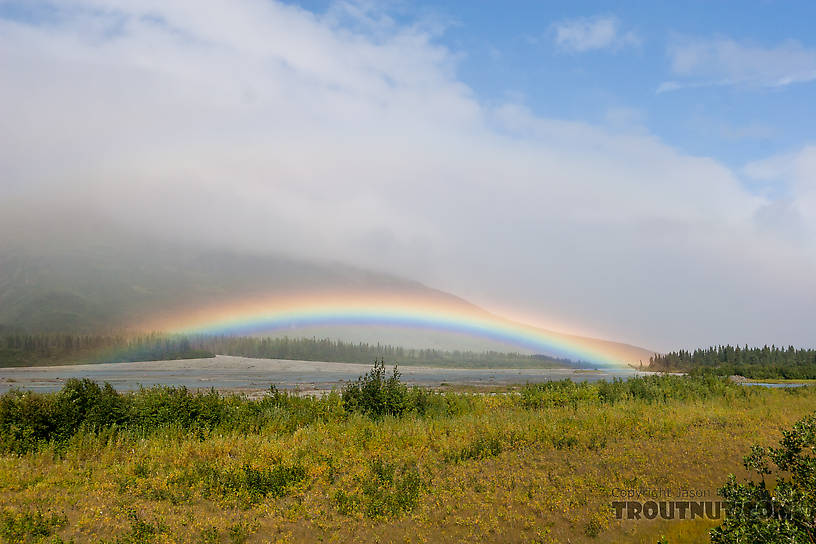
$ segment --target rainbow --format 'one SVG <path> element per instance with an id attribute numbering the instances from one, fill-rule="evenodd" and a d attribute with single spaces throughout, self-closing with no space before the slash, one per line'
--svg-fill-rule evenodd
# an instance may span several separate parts
<path id="1" fill-rule="evenodd" d="M 177 334 L 200 335 L 246 335 L 284 331 L 300 327 L 341 325 L 346 326 L 388 326 L 456 333 L 500 342 L 542 354 L 560 357 L 604 367 L 618 367 L 626 364 L 619 353 L 606 349 L 598 341 L 565 335 L 504 319 L 458 300 L 450 301 L 416 297 L 383 295 L 300 294 L 296 295 L 280 295 L 226 303 L 152 323 L 150 328 Z"/>

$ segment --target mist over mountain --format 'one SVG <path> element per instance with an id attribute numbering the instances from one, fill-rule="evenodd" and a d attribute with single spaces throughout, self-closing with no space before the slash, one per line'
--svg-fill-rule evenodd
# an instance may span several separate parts
<path id="1" fill-rule="evenodd" d="M 385 274 L 358 269 L 344 264 L 301 260 L 280 255 L 262 255 L 169 242 L 121 229 L 99 217 L 70 220 L 70 234 L 55 227 L 19 218 L 14 230 L 6 219 L 4 232 L 15 234 L 0 239 L 0 325 L 34 331 L 89 332 L 133 325 L 167 311 L 179 311 L 243 297 L 296 290 L 342 289 L 347 290 L 394 291 L 454 298 L 414 282 Z"/>
<path id="2" fill-rule="evenodd" d="M 5 235 L 0 238 L 0 331 L 93 333 L 131 329 L 147 321 L 231 302 L 276 294 L 332 291 L 403 296 L 448 304 L 476 314 L 487 312 L 456 296 L 404 278 L 334 262 L 311 261 L 287 256 L 221 249 L 167 241 L 125 229 L 101 216 L 68 217 L 57 214 L 48 221 L 24 216 L 6 217 L 1 222 Z M 303 327 L 282 331 L 270 331 L 273 336 L 322 337 L 423 348 L 500 351 L 530 353 L 519 346 L 457 333 L 386 326 L 327 325 Z M 652 351 L 597 339 L 597 348 L 622 354 L 629 361 L 647 360 Z M 70 230 L 58 228 L 63 224 L 70 224 Z"/>

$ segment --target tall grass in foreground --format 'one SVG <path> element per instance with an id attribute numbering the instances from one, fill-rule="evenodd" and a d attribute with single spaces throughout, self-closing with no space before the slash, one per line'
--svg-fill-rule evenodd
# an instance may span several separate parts
<path id="1" fill-rule="evenodd" d="M 62 392 L 38 395 L 19 392 L 0 397 L 4 454 L 0 455 L 0 497 L 13 528 L 42 526 L 38 519 L 60 521 L 41 530 L 76 542 L 201 542 L 266 541 L 454 541 L 535 542 L 631 541 L 607 513 L 610 488 L 646 485 L 719 485 L 740 461 L 731 459 L 754 441 L 816 406 L 815 389 L 771 390 L 739 386 L 717 378 L 653 377 L 596 384 L 563 382 L 529 385 L 507 394 L 454 394 L 407 387 L 381 364 L 357 382 L 321 398 L 304 398 L 274 389 L 261 400 L 165 387 L 124 394 L 87 382 L 73 382 Z M 51 434 L 36 435 L 37 409 L 43 405 L 68 424 L 54 425 Z M 695 535 L 706 535 L 709 525 L 695 529 Z"/>
<path id="2" fill-rule="evenodd" d="M 369 373 L 344 388 L 341 393 L 332 392 L 321 397 L 303 397 L 271 387 L 268 395 L 259 400 L 251 400 L 235 394 L 223 396 L 215 391 L 191 391 L 183 387 L 155 387 L 128 393 L 117 392 L 108 384 L 100 385 L 87 379 L 70 379 L 57 393 L 36 393 L 14 390 L 0 396 L 0 452 L 27 453 L 50 444 L 58 449 L 67 447 L 75 436 L 85 434 L 113 437 L 120 434 L 144 437 L 170 429 L 199 436 L 215 433 L 251 434 L 277 432 L 291 432 L 309 425 L 346 420 L 353 414 L 361 414 L 369 418 L 398 417 L 409 414 L 428 419 L 480 413 L 490 404 L 513 408 L 536 409 L 547 407 L 591 405 L 609 405 L 631 400 L 659 403 L 675 400 L 687 401 L 714 398 L 743 398 L 751 394 L 751 390 L 716 377 L 647 376 L 609 382 L 577 383 L 567 380 L 526 385 L 520 392 L 505 393 L 490 401 L 482 394 L 444 393 L 402 384 L 397 367 L 388 377 L 382 362 L 377 362 Z"/>

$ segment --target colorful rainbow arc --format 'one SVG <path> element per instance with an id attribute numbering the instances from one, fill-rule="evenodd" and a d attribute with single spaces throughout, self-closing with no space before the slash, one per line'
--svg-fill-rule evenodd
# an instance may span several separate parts
<path id="1" fill-rule="evenodd" d="M 390 326 L 458 333 L 492 340 L 530 350 L 536 353 L 560 357 L 604 367 L 625 366 L 625 361 L 611 354 L 585 344 L 573 337 L 567 337 L 493 316 L 487 312 L 463 311 L 460 307 L 402 299 L 394 300 L 383 298 L 365 301 L 352 297 L 342 297 L 334 300 L 317 297 L 305 297 L 292 299 L 278 298 L 261 303 L 257 301 L 238 303 L 201 312 L 196 316 L 186 316 L 169 325 L 164 324 L 163 329 L 182 334 L 208 334 L 231 335 L 252 334 L 285 330 L 298 327 L 343 325 L 348 326 Z"/>

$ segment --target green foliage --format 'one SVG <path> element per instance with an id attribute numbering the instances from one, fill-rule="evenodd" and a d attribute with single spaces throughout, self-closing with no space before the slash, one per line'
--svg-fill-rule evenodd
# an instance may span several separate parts
<path id="1" fill-rule="evenodd" d="M 0 336 L 0 367 L 33 366 L 68 364 L 185 359 L 214 357 L 214 353 L 200 347 L 194 347 L 187 336 L 152 334 L 137 336 L 98 335 L 38 334 L 27 334 L 17 333 Z"/>
<path id="2" fill-rule="evenodd" d="M 428 488 L 428 484 L 424 481 L 415 465 L 405 465 L 398 469 L 397 465 L 379 459 L 375 459 L 370 462 L 368 476 L 361 483 L 361 493 L 347 493 L 341 490 L 337 491 L 334 497 L 339 511 L 344 514 L 351 515 L 360 512 L 371 518 L 382 518 L 390 516 L 397 516 L 413 510 L 418 504 L 422 494 Z"/>
<path id="3" fill-rule="evenodd" d="M 811 543 L 816 541 L 816 413 L 797 422 L 792 429 L 784 432 L 778 448 L 764 448 L 755 444 L 744 460 L 745 468 L 758 474 L 759 480 L 739 483 L 732 474 L 720 491 L 726 506 L 726 517 L 722 524 L 711 531 L 712 544 L 738 544 L 747 543 L 788 544 Z M 771 488 L 766 484 L 765 477 L 776 472 L 775 485 Z M 771 464 L 776 465 L 776 471 L 772 470 Z"/>
<path id="4" fill-rule="evenodd" d="M 440 522 L 430 511 L 453 512 L 462 499 L 469 501 L 459 520 L 484 520 L 479 511 L 500 493 L 526 512 L 528 501 L 541 501 L 542 508 L 563 508 L 569 528 L 585 540 L 609 528 L 609 512 L 593 510 L 592 490 L 603 482 L 583 471 L 609 440 L 609 459 L 617 456 L 620 444 L 639 448 L 646 442 L 663 453 L 660 460 L 648 455 L 655 472 L 626 473 L 628 455 L 612 462 L 623 481 L 646 482 L 670 468 L 690 468 L 696 478 L 722 474 L 722 466 L 710 462 L 712 441 L 719 456 L 727 454 L 727 438 L 743 439 L 758 430 L 769 433 L 761 418 L 780 409 L 811 410 L 815 388 L 804 387 L 792 392 L 745 388 L 718 377 L 652 376 L 643 379 L 579 384 L 567 381 L 527 386 L 524 390 L 482 394 L 442 393 L 407 388 L 403 415 L 374 415 L 346 410 L 341 391 L 314 399 L 271 387 L 268 396 L 258 400 L 162 387 L 123 394 L 80 380 L 59 393 L 35 394 L 17 392 L 0 397 L 0 408 L 7 402 L 18 411 L 5 411 L 0 428 L 33 428 L 63 419 L 77 430 L 71 437 L 62 432 L 33 441 L 43 452 L 28 456 L 5 455 L 3 479 L 12 503 L 17 510 L 43 504 L 68 512 L 77 533 L 103 535 L 120 542 L 163 542 L 169 539 L 203 542 L 241 542 L 259 524 L 266 528 L 314 518 L 331 522 L 316 529 L 324 536 L 334 529 L 340 540 L 352 540 L 353 530 L 382 527 L 368 520 L 404 516 L 409 512 L 422 512 L 409 522 L 395 522 L 391 527 Z M 138 505 L 139 517 L 109 533 L 125 504 Z M 772 467 L 764 449 L 757 448 L 749 452 L 750 464 L 766 472 Z M 367 377 L 384 387 L 392 373 L 381 362 Z M 570 459 L 565 471 L 550 473 L 550 464 L 536 459 Z M 462 526 L 451 520 L 449 537 L 462 536 Z M 792 421 L 791 412 L 774 413 L 775 421 Z M 565 457 L 552 451 L 555 447 L 571 451 Z M 499 456 L 509 462 L 479 462 Z M 541 520 L 537 515 L 530 518 L 531 529 Z M 541 534 L 541 541 L 554 541 L 554 536 Z M 493 538 L 486 531 L 471 538 Z M 430 476 L 437 492 L 431 497 Z"/>
<path id="5" fill-rule="evenodd" d="M 332 339 L 273 337 L 198 336 L 193 339 L 195 348 L 227 355 L 261 358 L 365 363 L 374 359 L 399 360 L 404 365 L 433 365 L 451 367 L 528 367 L 543 368 L 573 366 L 571 361 L 543 356 L 514 353 L 458 351 L 448 351 L 433 349 L 413 349 L 381 344 L 355 343 Z"/>
<path id="6" fill-rule="evenodd" d="M 399 360 L 408 365 L 430 365 L 474 368 L 483 367 L 524 367 L 543 368 L 575 366 L 572 361 L 537 355 L 527 355 L 516 353 L 453 351 L 430 349 L 413 349 L 381 344 L 355 343 L 332 339 L 273 337 L 267 338 L 200 335 L 190 337 L 155 333 L 134 336 L 114 335 L 75 335 L 56 333 L 25 334 L 21 333 L 0 334 L 0 367 L 34 366 L 91 363 L 185 359 L 214 357 L 215 353 L 228 355 L 261 358 L 362 363 L 377 359 Z"/>
<path id="7" fill-rule="evenodd" d="M 471 460 L 478 460 L 497 456 L 504 450 L 500 439 L 496 436 L 480 436 L 472 442 L 454 453 L 446 455 L 446 460 L 456 462 Z"/>
<path id="8" fill-rule="evenodd" d="M 588 537 L 594 538 L 600 535 L 604 528 L 603 523 L 596 519 L 590 519 L 584 526 L 584 532 Z"/>
<path id="9" fill-rule="evenodd" d="M 220 537 L 220 532 L 216 527 L 212 526 L 203 530 L 201 536 L 201 544 L 218 544 L 221 542 Z"/>
<path id="10" fill-rule="evenodd" d="M 598 388 L 585 382 L 577 383 L 565 379 L 565 380 L 545 382 L 537 384 L 527 384 L 522 391 L 522 400 L 525 406 L 535 408 L 576 405 L 580 402 L 596 402 L 598 398 Z"/>
<path id="11" fill-rule="evenodd" d="M 173 479 L 174 485 L 189 487 L 198 486 L 202 487 L 205 495 L 226 498 L 237 498 L 243 506 L 249 506 L 260 501 L 268 496 L 279 497 L 286 495 L 292 487 L 306 480 L 307 476 L 305 469 L 299 465 L 280 465 L 257 468 L 246 464 L 239 467 L 222 468 L 214 464 L 201 462 L 194 465 Z"/>
<path id="12" fill-rule="evenodd" d="M 69 379 L 60 393 L 56 394 L 44 395 L 15 391 L 0 396 L 0 450 L 22 452 L 34 450 L 40 442 L 51 440 L 61 441 L 70 438 L 82 426 L 95 429 L 117 425 L 126 419 L 128 409 L 125 397 L 121 396 L 108 383 L 103 387 L 89 380 Z"/>
<path id="13" fill-rule="evenodd" d="M 120 394 L 107 383 L 101 386 L 90 380 L 69 379 L 59 393 L 40 394 L 15 390 L 0 396 L 0 451 L 26 452 L 35 449 L 43 442 L 65 442 L 81 430 L 91 432 L 120 427 L 146 431 L 169 426 L 177 426 L 187 430 L 210 429 L 225 421 L 230 414 L 230 400 L 226 401 L 213 391 L 205 393 L 192 393 L 185 388 L 163 387 L 144 389 L 135 394 Z"/>
<path id="14" fill-rule="evenodd" d="M 129 407 L 126 398 L 119 394 L 106 382 L 102 388 L 97 383 L 87 379 L 70 378 L 65 384 L 60 394 L 56 396 L 55 411 L 54 416 L 59 419 L 56 435 L 60 438 L 68 438 L 82 425 L 95 429 L 121 424 L 127 419 Z"/>
<path id="15" fill-rule="evenodd" d="M 245 524 L 241 523 L 238 523 L 229 527 L 228 532 L 229 540 L 231 544 L 243 544 L 250 537 L 251 531 L 249 527 Z"/>
<path id="16" fill-rule="evenodd" d="M 684 376 L 646 376 L 630 378 L 626 380 L 616 379 L 610 382 L 602 381 L 594 383 L 584 382 L 577 383 L 567 379 L 526 385 L 521 392 L 523 405 L 532 408 L 567 406 L 577 406 L 581 404 L 613 404 L 628 400 L 639 400 L 652 403 L 666 402 L 672 400 L 706 399 L 716 397 L 743 397 L 751 394 L 750 390 L 734 384 L 723 378 L 711 375 L 690 377 Z"/>
<path id="17" fill-rule="evenodd" d="M 193 392 L 183 387 L 155 387 L 131 393 L 119 393 L 107 384 L 101 386 L 89 380 L 72 379 L 57 393 L 36 393 L 13 390 L 0 396 L 0 452 L 24 453 L 35 450 L 45 443 L 65 444 L 78 433 L 122 432 L 147 434 L 164 429 L 172 429 L 195 434 L 203 438 L 216 429 L 255 433 L 267 428 L 289 432 L 317 421 L 327 421 L 344 417 L 345 413 L 340 395 L 333 392 L 320 398 L 303 397 L 273 389 L 269 396 L 257 401 L 234 395 L 222 396 L 214 391 Z M 409 402 L 424 395 L 407 396 Z"/>
<path id="18" fill-rule="evenodd" d="M 32 512 L 15 512 L 3 510 L 0 514 L 0 535 L 4 542 L 11 544 L 22 544 L 44 542 L 46 537 L 52 536 L 56 531 L 67 524 L 67 518 L 63 515 L 59 515 L 54 513 L 46 514 L 40 511 Z"/>
<path id="19" fill-rule="evenodd" d="M 131 527 L 129 531 L 115 540 L 115 544 L 149 544 L 154 543 L 157 535 L 166 532 L 164 527 L 159 524 L 152 524 L 144 520 L 135 512 L 131 511 L 129 515 Z"/>
<path id="20" fill-rule="evenodd" d="M 159 386 L 147 389 L 143 389 L 136 395 L 119 395 L 129 400 L 129 423 L 139 428 L 150 429 L 175 425 L 185 429 L 211 429 L 227 419 L 229 415 L 229 403 L 224 401 L 216 391 L 200 392 L 190 392 L 185 386 L 177 387 Z"/>
<path id="21" fill-rule="evenodd" d="M 389 376 L 382 361 L 377 361 L 370 372 L 345 387 L 341 393 L 333 392 L 318 398 L 298 395 L 272 387 L 268 396 L 256 401 L 235 395 L 221 396 L 216 391 L 193 392 L 183 387 L 155 387 L 131 393 L 118 393 L 108 383 L 101 386 L 89 380 L 69 379 L 61 392 L 41 394 L 14 390 L 0 396 L 0 452 L 26 453 L 52 442 L 61 447 L 81 433 L 128 433 L 144 435 L 163 430 L 191 433 L 202 440 L 215 431 L 257 433 L 266 430 L 289 432 L 317 422 L 337 421 L 354 412 L 375 419 L 413 414 L 420 417 L 443 417 L 467 414 L 480 406 L 479 395 L 440 393 L 402 383 L 397 367 Z M 577 383 L 567 380 L 526 385 L 519 394 L 512 393 L 503 398 L 509 403 L 530 409 L 541 409 L 588 404 L 612 404 L 628 400 L 640 400 L 650 403 L 719 397 L 736 398 L 751 395 L 751 390 L 731 383 L 725 379 L 710 375 L 696 377 L 674 376 L 649 376 L 609 382 Z M 484 443 L 480 442 L 463 447 L 453 458 L 477 458 L 498 448 L 489 436 Z M 567 441 L 557 447 L 571 447 Z"/>
<path id="22" fill-rule="evenodd" d="M 424 415 L 434 414 L 439 415 L 451 412 L 448 400 L 453 398 L 419 387 L 409 387 L 401 382 L 401 375 L 396 364 L 389 377 L 386 373 L 383 360 L 374 362 L 374 367 L 366 374 L 358 378 L 356 382 L 348 384 L 342 391 L 343 408 L 348 412 L 364 414 L 374 418 L 379 418 L 387 415 L 400 416 L 409 412 Z"/>
<path id="23" fill-rule="evenodd" d="M 399 416 L 409 409 L 414 407 L 409 405 L 408 387 L 400 382 L 400 374 L 395 364 L 391 375 L 387 377 L 384 367 L 384 360 L 374 362 L 374 368 L 365 375 L 359 377 L 357 381 L 348 385 L 343 389 L 342 398 L 345 409 L 351 412 L 359 412 L 374 417 L 381 417 L 387 415 Z"/>
<path id="24" fill-rule="evenodd" d="M 816 379 L 816 349 L 796 349 L 792 346 L 781 348 L 767 345 L 760 348 L 752 348 L 726 345 L 696 350 L 692 352 L 682 350 L 665 354 L 658 354 L 650 358 L 649 369 L 659 371 L 682 371 L 699 375 L 712 374 L 723 376 L 738 375 L 753 379 Z"/>

